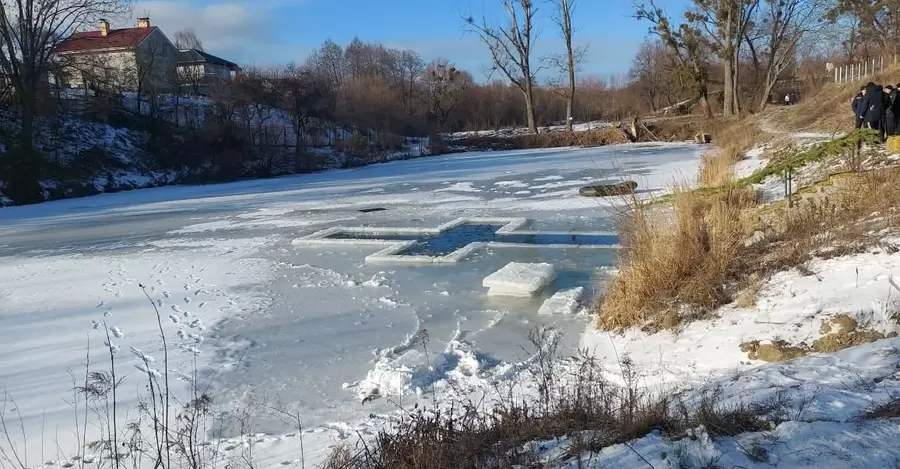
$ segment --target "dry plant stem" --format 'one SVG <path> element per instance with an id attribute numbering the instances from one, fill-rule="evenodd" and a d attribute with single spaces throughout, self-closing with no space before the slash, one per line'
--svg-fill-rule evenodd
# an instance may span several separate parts
<path id="1" fill-rule="evenodd" d="M 158 327 L 163 346 L 164 358 L 164 380 L 165 392 L 163 406 L 164 404 L 164 423 L 163 425 L 165 434 L 164 437 L 166 464 L 167 468 L 171 467 L 171 460 L 170 449 L 171 445 L 169 439 L 169 419 L 170 397 L 169 375 L 168 356 L 168 350 L 166 336 L 162 325 L 160 312 L 156 304 L 149 295 L 144 285 L 139 285 L 142 291 L 154 310 L 156 315 Z"/>
<path id="2" fill-rule="evenodd" d="M 110 423 L 108 420 L 107 427 L 108 434 L 112 436 L 112 448 L 114 464 L 116 469 L 120 469 L 120 461 L 118 445 L 117 420 L 117 384 L 115 369 L 115 355 L 112 342 L 109 333 L 109 327 L 104 320 L 102 324 L 104 329 L 109 356 L 110 364 L 110 370 L 112 382 L 112 410 L 112 418 Z"/>

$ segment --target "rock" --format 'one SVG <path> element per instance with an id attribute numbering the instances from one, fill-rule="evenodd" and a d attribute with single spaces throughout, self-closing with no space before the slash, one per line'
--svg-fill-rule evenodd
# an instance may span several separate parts
<path id="1" fill-rule="evenodd" d="M 582 187 L 579 191 L 580 195 L 588 197 L 598 197 L 622 195 L 629 195 L 633 194 L 637 187 L 637 183 L 633 181 L 626 181 L 621 183 L 590 186 Z"/>
<path id="2" fill-rule="evenodd" d="M 694 138 L 695 143 L 700 144 L 707 144 L 711 143 L 711 136 L 708 134 L 704 133 L 700 132 L 702 133 L 697 133 Z"/>
<path id="3" fill-rule="evenodd" d="M 765 239 L 765 233 L 759 230 L 757 230 L 750 236 L 744 240 L 744 246 L 749 247 L 759 243 Z"/>

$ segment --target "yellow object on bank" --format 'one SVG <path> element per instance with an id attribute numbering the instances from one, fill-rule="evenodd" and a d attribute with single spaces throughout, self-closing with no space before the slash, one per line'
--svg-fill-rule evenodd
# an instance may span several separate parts
<path id="1" fill-rule="evenodd" d="M 891 136 L 887 138 L 886 144 L 886 148 L 889 153 L 900 153 L 900 136 Z"/>

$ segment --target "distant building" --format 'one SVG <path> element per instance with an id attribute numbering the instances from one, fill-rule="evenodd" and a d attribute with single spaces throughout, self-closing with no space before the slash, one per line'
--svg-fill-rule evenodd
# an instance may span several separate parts
<path id="1" fill-rule="evenodd" d="M 141 91 L 171 91 L 176 85 L 176 68 L 179 54 L 177 48 L 159 28 L 151 25 L 149 18 L 138 18 L 136 27 L 130 28 L 111 29 L 109 21 L 100 19 L 98 30 L 75 33 L 60 44 L 55 51 L 60 66 L 55 78 L 65 87 L 78 88 Z"/>
<path id="2" fill-rule="evenodd" d="M 231 80 L 242 70 L 237 64 L 197 49 L 188 49 L 180 50 L 178 55 L 177 72 L 179 82 L 182 87 L 195 94 L 206 94 L 210 85 L 219 80 Z"/>

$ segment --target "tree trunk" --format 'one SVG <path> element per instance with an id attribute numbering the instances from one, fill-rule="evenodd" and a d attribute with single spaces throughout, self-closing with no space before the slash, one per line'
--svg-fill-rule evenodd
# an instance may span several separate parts
<path id="1" fill-rule="evenodd" d="M 570 30 L 567 39 L 569 82 L 569 92 L 567 97 L 566 122 L 566 132 L 572 132 L 572 111 L 575 93 L 576 92 L 575 77 L 575 66 L 571 41 L 571 32 Z"/>
<path id="2" fill-rule="evenodd" d="M 767 72 L 765 80 L 762 94 L 759 105 L 759 113 L 765 110 L 768 104 L 768 98 L 774 88 L 776 81 L 771 79 L 771 70 Z"/>
<path id="3" fill-rule="evenodd" d="M 741 111 L 740 98 L 740 65 L 739 48 L 736 48 L 733 58 L 734 64 L 733 68 L 734 78 L 732 83 L 733 91 L 733 113 L 736 115 L 740 115 Z"/>
<path id="4" fill-rule="evenodd" d="M 723 105 L 723 115 L 726 117 L 730 117 L 733 113 L 733 106 L 734 102 L 733 91 L 734 91 L 733 84 L 733 78 L 734 80 L 732 62 L 730 58 L 726 58 L 724 62 L 724 76 Z"/>
<path id="5" fill-rule="evenodd" d="M 713 112 L 709 103 L 708 98 L 708 89 L 706 83 L 699 84 L 699 95 L 698 100 L 707 118 L 713 118 Z"/>
<path id="6" fill-rule="evenodd" d="M 20 143 L 21 148 L 29 154 L 34 147 L 34 124 L 35 118 L 34 105 L 30 100 L 30 96 L 22 96 L 21 128 Z"/>
<path id="7" fill-rule="evenodd" d="M 523 91 L 525 95 L 526 113 L 529 133 L 533 134 L 537 134 L 537 125 L 535 116 L 535 112 L 533 100 L 533 85 L 529 77 L 526 77 L 525 88 Z"/>

